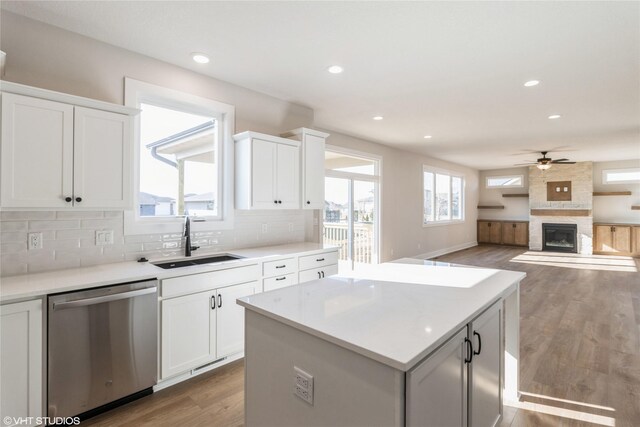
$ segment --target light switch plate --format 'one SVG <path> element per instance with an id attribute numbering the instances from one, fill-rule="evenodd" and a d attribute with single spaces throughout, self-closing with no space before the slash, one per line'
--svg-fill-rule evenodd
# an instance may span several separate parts
<path id="1" fill-rule="evenodd" d="M 97 246 L 106 245 L 112 245 L 114 242 L 114 235 L 113 230 L 97 230 L 96 233 L 96 244 Z"/>

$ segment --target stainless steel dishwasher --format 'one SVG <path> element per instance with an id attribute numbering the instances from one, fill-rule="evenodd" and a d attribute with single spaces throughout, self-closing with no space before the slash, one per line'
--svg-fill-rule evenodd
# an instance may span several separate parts
<path id="1" fill-rule="evenodd" d="M 150 393 L 157 380 L 157 283 L 155 280 L 117 285 L 49 296 L 48 301 L 48 417 L 66 417 L 80 415 L 84 418 Z"/>

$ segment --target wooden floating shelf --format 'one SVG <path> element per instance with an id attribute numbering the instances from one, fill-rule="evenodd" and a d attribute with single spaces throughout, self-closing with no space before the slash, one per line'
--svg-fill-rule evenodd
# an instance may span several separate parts
<path id="1" fill-rule="evenodd" d="M 640 210 L 640 205 L 636 205 L 638 206 L 631 206 L 631 209 L 634 210 Z"/>
<path id="2" fill-rule="evenodd" d="M 503 209 L 506 207 L 502 206 L 492 206 L 480 205 L 476 207 L 479 209 Z"/>
<path id="3" fill-rule="evenodd" d="M 593 192 L 593 196 L 627 196 L 632 195 L 632 191 L 619 191 L 615 192 Z"/>
<path id="4" fill-rule="evenodd" d="M 514 197 L 528 198 L 530 194 L 526 193 L 521 193 L 523 194 L 502 194 L 502 197 L 505 198 L 516 198 Z"/>
<path id="5" fill-rule="evenodd" d="M 591 216 L 591 209 L 530 209 L 530 216 L 563 216 L 582 217 Z"/>

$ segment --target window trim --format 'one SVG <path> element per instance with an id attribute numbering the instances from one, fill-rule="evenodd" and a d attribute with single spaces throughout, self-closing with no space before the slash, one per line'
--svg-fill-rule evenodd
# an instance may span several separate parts
<path id="1" fill-rule="evenodd" d="M 525 182 L 524 175 L 494 175 L 490 176 L 485 176 L 485 188 L 489 189 L 512 188 L 523 188 Z M 520 178 L 522 183 L 523 184 L 517 185 L 511 185 L 489 186 L 489 179 L 499 179 L 501 178 L 503 179 L 508 178 Z"/>
<path id="2" fill-rule="evenodd" d="M 609 169 L 602 170 L 602 185 L 633 184 L 640 183 L 640 179 L 636 180 L 629 180 L 617 181 L 609 182 L 607 178 L 607 173 L 614 173 L 619 172 L 617 173 L 632 172 L 640 172 L 640 168 L 636 167 L 631 168 Z"/>
<path id="3" fill-rule="evenodd" d="M 190 113 L 214 117 L 220 121 L 219 156 L 222 160 L 219 165 L 218 196 L 219 212 L 217 216 L 199 217 L 205 219 L 192 222 L 192 231 L 209 231 L 234 229 L 234 175 L 233 138 L 235 122 L 235 107 L 221 102 L 125 77 L 125 106 L 140 108 L 140 103 L 147 103 L 163 107 L 182 110 Z M 141 217 L 137 208 L 140 188 L 140 157 L 140 114 L 134 120 L 131 151 L 133 167 L 133 209 L 124 211 L 124 235 L 171 233 L 182 232 L 184 216 L 166 217 Z"/>
<path id="4" fill-rule="evenodd" d="M 462 224 L 466 223 L 466 177 L 464 173 L 456 171 L 439 168 L 423 164 L 422 169 L 421 181 L 422 191 L 422 201 L 421 208 L 422 226 L 427 228 L 432 227 L 445 226 L 449 225 Z M 435 185 L 436 174 L 447 175 L 451 178 L 460 178 L 462 182 L 461 195 L 461 205 L 460 209 L 461 215 L 461 219 L 452 219 L 436 221 L 437 220 L 425 222 L 424 208 L 425 198 L 424 175 L 426 171 L 434 175 L 434 189 L 436 184 Z M 452 196 L 452 179 L 450 179 L 449 186 L 449 212 L 451 212 Z"/>

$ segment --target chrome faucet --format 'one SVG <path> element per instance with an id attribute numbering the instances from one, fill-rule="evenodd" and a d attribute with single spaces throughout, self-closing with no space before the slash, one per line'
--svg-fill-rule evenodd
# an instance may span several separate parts
<path id="1" fill-rule="evenodd" d="M 189 216 L 185 214 L 184 233 L 184 237 L 186 238 L 185 247 L 185 257 L 190 257 L 192 252 L 192 251 L 199 249 L 199 246 L 192 246 L 191 243 L 190 220 Z"/>

